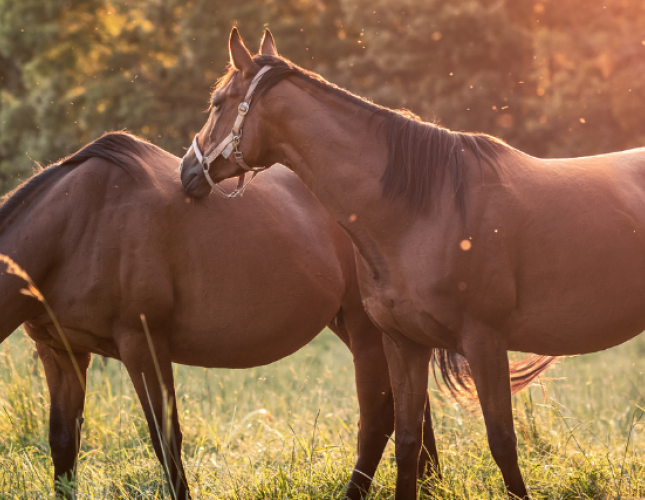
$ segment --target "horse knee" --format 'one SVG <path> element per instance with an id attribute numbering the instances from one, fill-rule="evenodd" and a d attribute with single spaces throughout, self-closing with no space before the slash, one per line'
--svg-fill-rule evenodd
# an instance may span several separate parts
<path id="1" fill-rule="evenodd" d="M 517 463 L 518 459 L 517 448 L 517 441 L 515 433 L 511 431 L 512 432 L 497 431 L 499 432 L 489 433 L 489 445 L 492 455 L 498 466 L 502 467 L 509 464 Z"/>
<path id="2" fill-rule="evenodd" d="M 378 453 L 379 459 L 387 442 L 394 429 L 388 426 L 386 422 L 379 421 L 367 424 L 360 422 L 359 425 L 359 455 Z"/>
<path id="3" fill-rule="evenodd" d="M 421 435 L 418 435 L 407 432 L 397 432 L 395 447 L 395 454 L 397 463 L 399 466 L 399 475 L 405 470 L 406 473 L 414 474 L 416 477 L 416 467 L 419 457 L 422 444 Z"/>

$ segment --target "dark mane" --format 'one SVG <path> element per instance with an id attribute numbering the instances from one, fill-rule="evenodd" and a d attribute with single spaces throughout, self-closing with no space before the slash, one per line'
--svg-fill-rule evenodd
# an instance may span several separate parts
<path id="1" fill-rule="evenodd" d="M 386 126 L 388 153 L 387 165 L 381 179 L 383 196 L 390 201 L 403 196 L 416 212 L 425 208 L 430 200 L 433 186 L 440 186 L 446 172 L 450 175 L 458 205 L 463 210 L 465 206 L 464 193 L 464 152 L 468 150 L 473 153 L 479 162 L 484 161 L 494 169 L 499 151 L 511 148 L 500 140 L 486 134 L 454 132 L 431 123 L 421 121 L 419 117 L 406 110 L 393 110 L 373 103 L 325 80 L 321 76 L 306 70 L 281 57 L 258 55 L 253 60 L 260 66 L 269 65 L 273 67 L 260 81 L 255 93 L 259 96 L 287 77 L 299 78 L 355 104 L 360 107 L 384 118 Z M 218 83 L 218 88 L 232 77 L 236 70 L 232 68 Z"/>
<path id="2" fill-rule="evenodd" d="M 156 155 L 166 153 L 162 149 L 143 139 L 131 134 L 119 131 L 106 133 L 94 141 L 88 144 L 75 153 L 60 161 L 57 165 L 62 167 L 67 166 L 76 166 L 92 158 L 100 158 L 111 162 L 123 169 L 136 180 L 143 181 L 142 161 L 151 154 Z"/>
<path id="3" fill-rule="evenodd" d="M 77 152 L 60 161 L 45 168 L 40 172 L 33 176 L 4 197 L 4 202 L 0 207 L 0 225 L 4 225 L 17 207 L 23 206 L 30 197 L 42 188 L 52 184 L 54 179 L 67 173 L 69 169 L 79 165 L 92 158 L 101 158 L 109 161 L 121 168 L 138 181 L 143 179 L 141 166 L 143 158 L 150 154 L 160 154 L 161 149 L 133 135 L 122 132 L 109 132 L 85 146 Z"/>

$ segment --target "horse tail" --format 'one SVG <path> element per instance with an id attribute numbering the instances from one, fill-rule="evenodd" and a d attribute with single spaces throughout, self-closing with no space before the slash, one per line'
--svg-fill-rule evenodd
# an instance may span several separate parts
<path id="1" fill-rule="evenodd" d="M 436 374 L 439 372 L 444 385 L 453 398 L 459 401 L 474 401 L 478 399 L 477 393 L 468 362 L 464 357 L 453 351 L 442 349 L 434 349 L 432 359 L 432 369 L 435 380 L 441 388 Z M 526 387 L 558 359 L 551 356 L 530 355 L 521 360 L 510 363 L 511 394 L 515 394 Z"/>

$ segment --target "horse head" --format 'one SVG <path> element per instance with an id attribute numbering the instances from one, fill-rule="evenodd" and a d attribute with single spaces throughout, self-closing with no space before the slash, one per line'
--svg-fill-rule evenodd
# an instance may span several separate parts
<path id="1" fill-rule="evenodd" d="M 273 37 L 267 28 L 261 42 L 259 55 L 253 57 L 244 44 L 236 28 L 233 28 L 229 39 L 230 69 L 218 82 L 211 96 L 208 119 L 203 127 L 195 137 L 190 148 L 182 160 L 181 171 L 181 178 L 183 186 L 190 195 L 199 198 L 208 195 L 212 189 L 227 198 L 241 195 L 249 181 L 245 183 L 245 174 L 251 172 L 251 181 L 257 173 L 267 168 L 270 158 L 264 139 L 267 134 L 260 133 L 260 124 L 264 114 L 257 99 L 253 103 L 252 98 L 271 69 L 270 58 L 277 58 L 278 54 Z M 237 189 L 228 195 L 217 185 L 221 180 L 236 176 L 240 178 Z"/>

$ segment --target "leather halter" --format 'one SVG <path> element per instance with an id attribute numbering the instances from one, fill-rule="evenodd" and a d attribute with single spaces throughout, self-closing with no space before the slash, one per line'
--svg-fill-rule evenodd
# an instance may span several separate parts
<path id="1" fill-rule="evenodd" d="M 225 198 L 233 198 L 242 195 L 247 186 L 251 183 L 259 172 L 268 169 L 264 166 L 249 167 L 244 160 L 243 154 L 238 148 L 242 135 L 242 125 L 250 107 L 250 103 L 254 92 L 262 76 L 270 70 L 272 66 L 263 66 L 254 77 L 245 96 L 244 101 L 238 105 L 238 114 L 231 131 L 209 155 L 203 155 L 198 145 L 198 134 L 195 135 L 192 145 L 182 159 L 179 170 L 181 173 L 184 159 L 192 150 L 202 166 L 204 175 L 206 179 L 216 193 Z M 209 174 L 210 166 L 220 155 L 227 159 L 231 156 L 233 152 L 233 160 L 246 171 L 238 177 L 238 183 L 236 189 L 230 193 L 226 193 L 218 184 L 213 181 Z M 250 179 L 245 183 L 245 178 L 247 171 L 252 174 Z"/>

